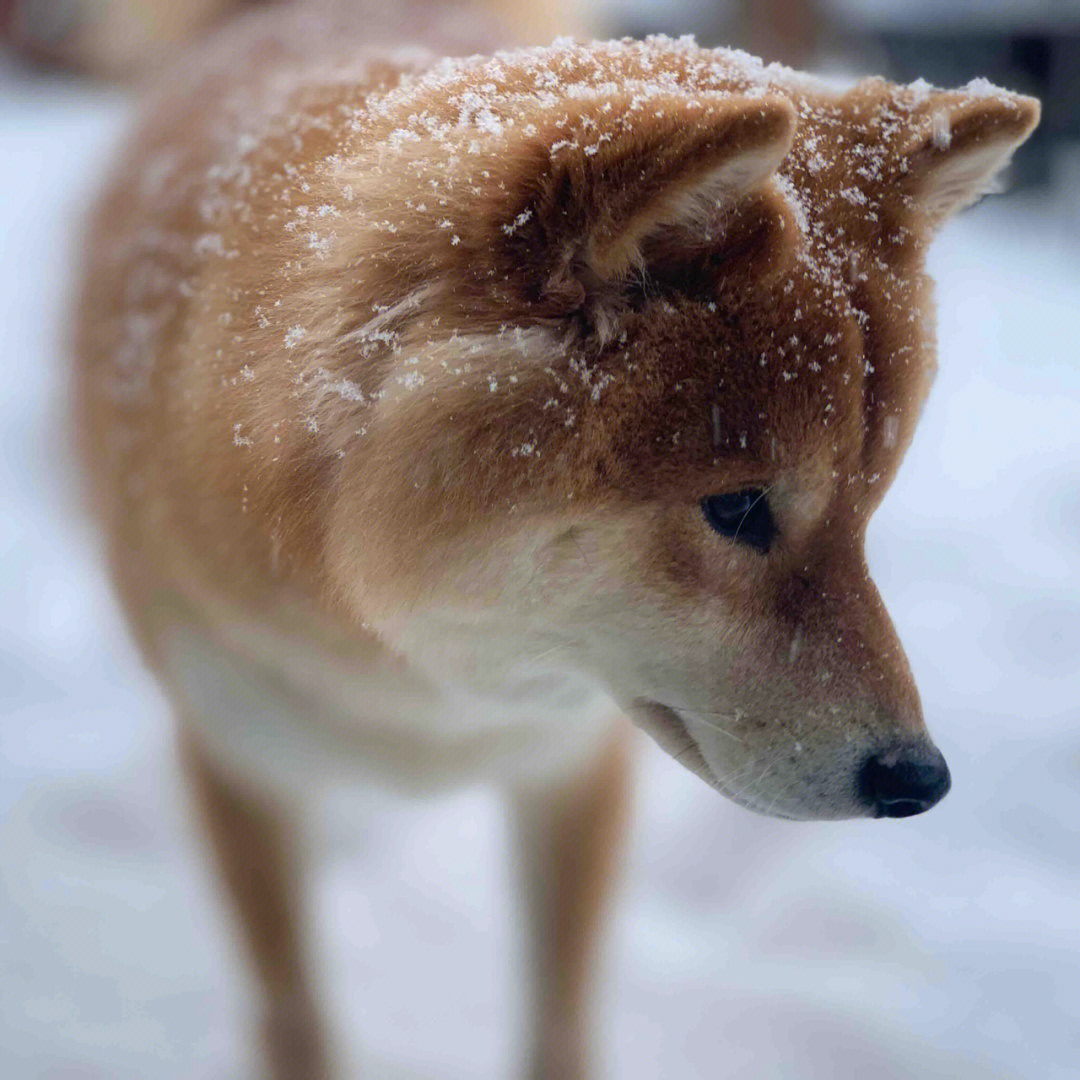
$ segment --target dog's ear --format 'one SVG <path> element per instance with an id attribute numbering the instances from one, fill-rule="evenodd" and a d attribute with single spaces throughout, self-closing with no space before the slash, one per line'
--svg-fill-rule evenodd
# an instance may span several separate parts
<path id="1" fill-rule="evenodd" d="M 347 189 L 361 211 L 349 219 L 348 235 L 318 262 L 320 277 L 345 294 L 339 309 L 362 326 L 373 303 L 383 309 L 439 282 L 441 312 L 473 327 L 501 326 L 524 315 L 534 321 L 558 322 L 579 313 L 603 332 L 620 303 L 623 284 L 654 253 L 671 265 L 682 251 L 700 256 L 704 246 L 722 248 L 727 237 L 745 246 L 748 225 L 739 214 L 756 200 L 779 205 L 765 189 L 792 144 L 796 110 L 782 94 L 738 95 L 717 91 L 657 90 L 653 84 L 633 83 L 562 94 L 535 91 L 530 80 L 529 92 L 478 93 L 470 84 L 459 92 L 412 96 L 376 119 L 382 131 L 362 169 L 348 161 L 333 172 L 334 184 Z"/>
<path id="2" fill-rule="evenodd" d="M 542 294 L 581 292 L 618 280 L 642 264 L 642 246 L 667 232 L 700 233 L 716 226 L 717 220 L 746 196 L 758 190 L 776 170 L 790 147 L 795 127 L 794 108 L 778 95 L 744 99 L 720 94 L 651 96 L 644 105 L 626 94 L 571 99 L 549 130 L 534 130 L 517 150 L 513 174 L 502 178 L 511 197 L 509 221 L 492 222 L 490 227 L 502 236 L 515 265 L 531 270 Z"/>
<path id="3" fill-rule="evenodd" d="M 913 201 L 916 212 L 933 228 L 953 214 L 994 189 L 995 181 L 1019 145 L 1026 140 L 1038 124 L 1040 109 L 1037 99 L 998 91 L 978 97 L 959 91 L 936 93 L 920 106 L 920 115 L 915 134 L 901 150 L 899 157 L 903 188 Z"/>

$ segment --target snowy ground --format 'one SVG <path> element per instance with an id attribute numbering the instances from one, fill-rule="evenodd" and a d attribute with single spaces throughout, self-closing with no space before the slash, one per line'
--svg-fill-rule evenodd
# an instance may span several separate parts
<path id="1" fill-rule="evenodd" d="M 870 561 L 907 645 L 932 729 L 954 772 L 954 793 L 930 815 L 903 821 L 800 825 L 758 818 L 725 803 L 653 750 L 644 755 L 640 826 L 613 949 L 605 1017 L 611 1076 L 624 1080 L 849 1080 L 1074 1080 L 1080 1073 L 1080 361 L 1080 218 L 1072 186 L 1054 198 L 986 204 L 947 230 L 933 259 L 940 285 L 942 369 L 914 449 L 871 530 Z M 183 810 L 164 703 L 136 662 L 85 533 L 68 512 L 70 484 L 61 406 L 66 374 L 60 316 L 67 295 L 72 221 L 128 112 L 123 99 L 0 69 L 0 551 L 0 1075 L 7 1080 L 206 1080 L 239 1075 L 244 1004 L 237 962 Z M 514 943 L 501 821 L 483 794 L 469 794 L 437 804 L 375 810 L 359 830 L 332 832 L 320 891 L 327 981 L 346 1042 L 374 1080 L 479 1080 L 509 1075 Z"/>

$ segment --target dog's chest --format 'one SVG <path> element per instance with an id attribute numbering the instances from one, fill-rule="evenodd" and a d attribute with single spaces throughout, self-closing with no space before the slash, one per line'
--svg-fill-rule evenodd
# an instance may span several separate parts
<path id="1" fill-rule="evenodd" d="M 564 676 L 534 675 L 510 681 L 506 685 L 453 683 L 421 673 L 411 666 L 360 653 L 351 656 L 322 642 L 316 634 L 288 633 L 247 620 L 236 619 L 212 627 L 179 619 L 162 632 L 159 641 L 164 676 L 181 704 L 181 721 L 193 727 L 217 758 L 256 783 L 307 796 L 320 789 L 357 785 L 376 785 L 421 793 L 474 782 L 527 783 L 560 774 L 587 755 L 608 729 L 617 713 L 608 696 Z"/>

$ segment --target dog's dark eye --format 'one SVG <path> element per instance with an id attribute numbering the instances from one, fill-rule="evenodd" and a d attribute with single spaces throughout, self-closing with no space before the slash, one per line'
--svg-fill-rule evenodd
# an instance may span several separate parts
<path id="1" fill-rule="evenodd" d="M 706 520 L 712 528 L 722 535 L 749 546 L 762 553 L 766 553 L 775 537 L 777 530 L 765 493 L 762 489 L 753 488 L 731 493 L 709 496 L 702 499 L 701 506 Z"/>

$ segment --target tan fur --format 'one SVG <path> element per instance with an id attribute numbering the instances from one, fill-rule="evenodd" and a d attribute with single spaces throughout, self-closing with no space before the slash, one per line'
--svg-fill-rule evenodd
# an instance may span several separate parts
<path id="1" fill-rule="evenodd" d="M 421 791 L 478 778 L 534 789 L 605 772 L 613 702 L 712 786 L 758 811 L 801 818 L 871 814 L 857 789 L 860 764 L 899 745 L 930 747 L 907 662 L 864 564 L 862 536 L 908 445 L 934 369 L 930 287 L 921 266 L 932 229 L 979 193 L 1038 119 L 1036 102 L 980 86 L 948 93 L 867 80 L 846 93 L 736 54 L 672 42 L 569 44 L 439 65 L 449 31 L 437 14 L 410 36 L 431 48 L 389 48 L 394 27 L 292 16 L 291 24 L 251 18 L 172 78 L 147 115 L 95 218 L 80 326 L 77 397 L 86 458 L 118 588 L 143 648 L 204 754 L 234 786 L 280 802 L 352 777 Z M 621 816 L 617 775 L 551 818 L 534 851 L 595 851 L 596 868 Z M 703 495 L 763 488 L 780 532 L 767 557 L 710 531 L 698 506 Z M 600 880 L 554 868 L 561 910 L 594 925 Z M 552 977 L 576 1001 L 588 978 L 560 930 Z M 218 814 L 223 849 L 243 818 Z M 536 1075 L 574 1076 L 550 1063 Z"/>
<path id="2" fill-rule="evenodd" d="M 626 724 L 619 724 L 591 763 L 558 785 L 516 792 L 515 813 L 524 905 L 533 952 L 532 1006 L 536 1014 L 536 1033 L 524 1075 L 534 1080 L 551 1077 L 578 1080 L 597 1074 L 592 1033 L 603 923 L 622 861 L 630 809 L 632 745 Z"/>
<path id="3" fill-rule="evenodd" d="M 224 887 L 239 922 L 264 995 L 262 1020 L 269 1075 L 278 1080 L 322 1080 L 330 1075 L 327 1048 L 322 1038 L 303 940 L 306 904 L 296 810 L 263 801 L 237 789 L 190 734 L 182 728 L 180 750 L 182 763 Z"/>

